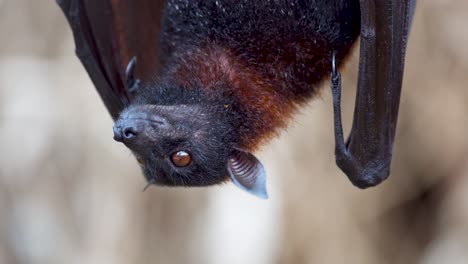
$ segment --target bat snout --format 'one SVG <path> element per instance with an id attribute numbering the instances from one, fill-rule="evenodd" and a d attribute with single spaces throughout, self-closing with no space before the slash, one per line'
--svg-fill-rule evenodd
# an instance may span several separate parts
<path id="1" fill-rule="evenodd" d="M 147 146 L 156 141 L 159 137 L 159 136 L 167 127 L 164 122 L 160 121 L 156 122 L 151 120 L 138 118 L 120 118 L 115 124 L 113 128 L 114 138 L 117 142 L 123 143 L 128 147 L 135 150 L 143 146 Z"/>
<path id="2" fill-rule="evenodd" d="M 130 124 L 131 125 L 123 125 L 125 126 L 119 125 L 115 125 L 113 128 L 114 135 L 114 139 L 118 142 L 123 142 L 121 143 L 129 142 L 136 138 L 140 132 L 137 128 L 137 127 Z"/>

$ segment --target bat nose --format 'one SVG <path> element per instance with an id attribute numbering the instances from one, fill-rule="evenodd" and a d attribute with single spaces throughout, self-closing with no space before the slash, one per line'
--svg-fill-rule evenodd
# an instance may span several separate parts
<path id="1" fill-rule="evenodd" d="M 114 136 L 114 140 L 124 143 L 125 142 L 129 142 L 136 138 L 139 133 L 137 128 L 135 126 L 122 124 L 124 126 L 115 124 L 113 128 Z"/>

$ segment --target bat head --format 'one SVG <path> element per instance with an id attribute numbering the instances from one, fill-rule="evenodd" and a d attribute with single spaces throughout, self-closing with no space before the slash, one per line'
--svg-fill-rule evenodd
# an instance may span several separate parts
<path id="1" fill-rule="evenodd" d="M 114 139 L 125 144 L 135 155 L 141 166 L 145 176 L 149 183 L 168 186 L 205 186 L 223 183 L 229 178 L 239 187 L 261 198 L 267 198 L 265 179 L 265 172 L 261 163 L 251 153 L 235 148 L 235 129 L 219 115 L 218 111 L 198 104 L 176 105 L 164 105 L 140 104 L 132 105 L 122 112 L 114 127 Z"/>

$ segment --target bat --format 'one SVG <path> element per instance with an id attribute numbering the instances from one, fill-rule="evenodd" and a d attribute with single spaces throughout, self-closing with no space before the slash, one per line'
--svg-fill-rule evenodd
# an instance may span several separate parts
<path id="1" fill-rule="evenodd" d="M 356 187 L 363 188 L 377 185 L 389 176 L 402 82 L 407 39 L 415 6 L 415 0 L 292 0 L 288 1 L 186 0 L 56 0 L 68 21 L 74 36 L 76 52 L 115 122 L 113 129 L 115 140 L 124 143 L 135 156 L 149 185 L 178 186 L 207 186 L 231 181 L 240 188 L 261 198 L 267 198 L 265 169 L 253 153 L 284 129 L 297 111 L 317 94 L 321 83 L 330 77 L 333 100 L 336 163 Z M 343 136 L 340 105 L 341 81 L 338 69 L 360 36 L 359 78 L 352 129 L 346 143 Z"/>

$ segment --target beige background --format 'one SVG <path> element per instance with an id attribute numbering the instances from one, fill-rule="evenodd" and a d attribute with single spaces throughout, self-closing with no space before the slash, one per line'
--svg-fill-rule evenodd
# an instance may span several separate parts
<path id="1" fill-rule="evenodd" d="M 370 263 L 468 263 L 468 2 L 455 0 L 419 0 L 409 45 L 405 77 L 391 178 L 379 187 L 364 191 L 354 188 L 334 164 L 333 149 L 331 96 L 327 88 L 296 118 L 291 127 L 259 154 L 268 170 L 270 199 L 263 202 L 230 186 L 196 189 L 151 188 L 143 194 L 144 179 L 129 151 L 112 140 L 112 122 L 84 70 L 75 56 L 71 33 L 54 1 L 0 0 L 0 263 L 169 263 L 296 263 Z M 351 120 L 358 54 L 354 54 L 344 73 L 344 112 L 348 129 Z"/>

